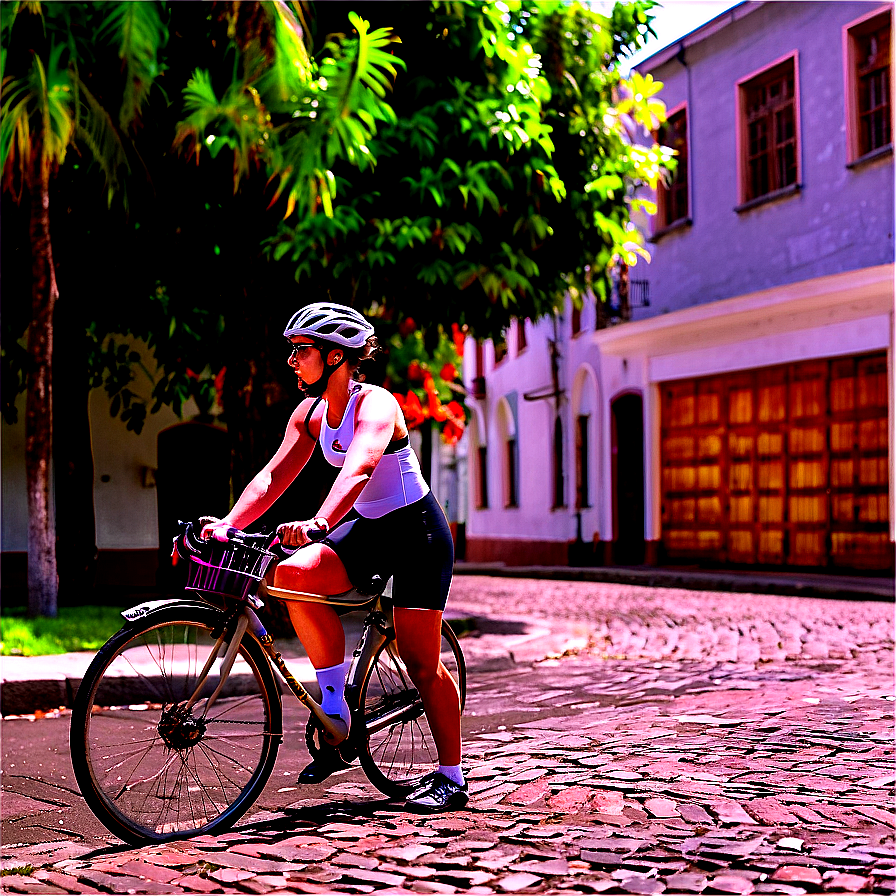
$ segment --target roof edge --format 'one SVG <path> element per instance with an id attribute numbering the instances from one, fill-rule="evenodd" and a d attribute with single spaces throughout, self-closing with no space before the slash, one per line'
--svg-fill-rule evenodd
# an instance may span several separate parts
<path id="1" fill-rule="evenodd" d="M 766 4 L 769 0 L 743 0 L 697 28 L 681 37 L 635 65 L 633 69 L 643 73 L 654 70 L 675 58 L 687 48 L 703 41 L 737 21 L 754 12 Z"/>

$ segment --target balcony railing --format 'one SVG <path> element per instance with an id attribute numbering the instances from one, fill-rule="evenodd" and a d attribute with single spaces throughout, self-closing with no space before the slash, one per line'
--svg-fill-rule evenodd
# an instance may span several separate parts
<path id="1" fill-rule="evenodd" d="M 622 268 L 613 280 L 610 301 L 606 303 L 597 302 L 597 328 L 603 328 L 627 321 L 631 319 L 633 308 L 645 308 L 650 306 L 649 289 L 649 280 L 629 280 L 628 275 L 628 268 Z"/>

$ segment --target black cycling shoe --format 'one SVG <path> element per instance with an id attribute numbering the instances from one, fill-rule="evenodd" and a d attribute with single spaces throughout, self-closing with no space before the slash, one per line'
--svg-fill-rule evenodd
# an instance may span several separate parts
<path id="1" fill-rule="evenodd" d="M 297 783 L 301 785 L 316 784 L 322 782 L 336 772 L 343 771 L 351 767 L 350 763 L 344 762 L 335 749 L 332 754 L 322 755 L 311 761 L 299 774 Z"/>
<path id="2" fill-rule="evenodd" d="M 406 798 L 405 809 L 420 813 L 434 813 L 449 810 L 461 809 L 467 804 L 469 797 L 467 784 L 459 785 L 439 772 L 433 772 L 422 779 L 417 787 Z"/>

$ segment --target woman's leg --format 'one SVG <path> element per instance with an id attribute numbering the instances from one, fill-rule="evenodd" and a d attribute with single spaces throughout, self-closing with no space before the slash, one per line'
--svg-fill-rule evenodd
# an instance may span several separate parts
<path id="1" fill-rule="evenodd" d="M 322 708 L 331 715 L 340 716 L 349 725 L 349 709 L 344 697 L 345 669 L 345 638 L 343 626 L 334 608 L 330 605 L 293 600 L 286 602 L 291 621 L 316 672 L 322 695 Z M 274 586 L 282 589 L 322 595 L 331 595 L 343 593 L 352 587 L 342 562 L 328 545 L 317 544 L 304 547 L 276 567 Z M 345 765 L 336 752 L 310 763 L 300 774 L 299 783 L 317 783 Z"/>
<path id="2" fill-rule="evenodd" d="M 274 587 L 323 595 L 342 594 L 352 587 L 341 560 L 328 545 L 316 544 L 303 547 L 276 567 Z M 287 609 L 292 623 L 315 669 L 327 668 L 343 663 L 345 656 L 345 635 L 340 619 L 334 608 L 326 604 L 297 601 L 287 601 Z"/>
<path id="3" fill-rule="evenodd" d="M 440 660 L 442 612 L 438 610 L 411 609 L 394 607 L 394 620 L 398 650 L 412 680 L 420 694 L 437 749 L 440 763 L 444 766 L 457 766 L 461 763 L 460 698 L 456 683 Z"/>

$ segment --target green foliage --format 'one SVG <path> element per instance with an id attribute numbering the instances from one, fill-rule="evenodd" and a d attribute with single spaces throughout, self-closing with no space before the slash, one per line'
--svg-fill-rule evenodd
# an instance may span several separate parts
<path id="1" fill-rule="evenodd" d="M 156 413 L 164 406 L 170 406 L 179 417 L 186 401 L 194 397 L 201 413 L 206 413 L 216 404 L 221 381 L 214 375 L 222 366 L 220 357 L 208 351 L 205 341 L 219 339 L 224 329 L 224 317 L 199 307 L 174 303 L 166 287 L 159 283 L 144 306 L 145 312 L 137 322 L 124 313 L 118 327 L 111 334 L 108 329 L 112 321 L 105 317 L 102 327 L 93 321 L 88 330 L 88 365 L 91 387 L 105 389 L 110 399 L 110 415 L 121 419 L 130 431 L 141 432 L 148 413 Z M 140 339 L 154 353 L 155 367 L 147 366 L 141 353 L 133 350 L 132 338 Z"/>
<path id="2" fill-rule="evenodd" d="M 123 172 L 130 170 L 125 147 L 125 132 L 135 123 L 162 68 L 156 58 L 167 37 L 156 2 L 135 3 L 111 3 L 93 7 L 75 3 L 17 4 L 0 19 L 0 38 L 3 48 L 2 114 L 0 125 L 0 156 L 4 187 L 18 198 L 35 168 L 35 154 L 43 177 L 48 178 L 65 160 L 69 147 L 86 148 L 105 176 L 109 204 L 124 184 Z M 119 75 L 120 110 L 118 127 L 110 111 L 97 99 L 82 76 L 99 48 L 113 41 L 124 76 Z"/>
<path id="3" fill-rule="evenodd" d="M 114 2 L 99 4 L 2 5 L 3 114 L 0 129 L 4 187 L 18 199 L 26 185 L 33 152 L 40 152 L 48 173 L 57 172 L 81 220 L 91 222 L 89 193 L 96 178 L 78 170 L 91 156 L 105 184 L 109 205 L 116 194 L 135 218 L 126 224 L 94 220 L 85 228 L 107 236 L 85 241 L 87 254 L 77 267 L 109 282 L 109 295 L 91 295 L 92 316 L 85 320 L 88 384 L 106 389 L 112 414 L 139 433 L 148 414 L 168 405 L 178 414 L 191 396 L 205 412 L 220 399 L 225 363 L 222 350 L 223 318 L 234 283 L 245 282 L 245 274 L 233 275 L 234 240 L 223 223 L 247 205 L 241 191 L 249 175 L 259 169 L 264 177 L 245 187 L 263 210 L 265 200 L 279 205 L 278 213 L 333 211 L 336 181 L 330 167 L 337 162 L 371 168 L 375 160 L 368 146 L 379 124 L 396 120 L 385 97 L 401 62 L 388 52 L 393 40 L 389 28 L 371 29 L 358 15 L 341 13 L 352 33 L 333 33 L 313 59 L 308 52 L 307 5 L 298 2 L 253 4 L 220 1 L 212 6 Z M 4 320 L 2 363 L 4 419 L 16 419 L 15 397 L 23 390 L 28 360 L 19 340 L 28 320 L 18 314 Z M 197 194 L 208 193 L 201 234 L 211 233 L 216 266 L 178 235 L 197 230 L 177 185 L 192 176 Z M 220 162 L 232 164 L 234 196 L 229 206 L 216 177 Z M 171 149 L 186 146 L 209 175 L 199 180 Z M 73 301 L 66 289 L 88 292 L 87 277 L 59 278 L 62 301 Z M 131 343 L 141 339 L 152 351 L 154 363 L 143 363 Z M 61 259 L 83 234 L 70 231 L 66 245 L 55 247 Z M 127 264 L 103 251 L 111 236 Z M 244 245 L 237 248 L 250 265 L 256 256 Z M 187 46 L 189 76 L 180 81 Z M 167 261 L 176 241 L 181 254 Z M 222 246 L 230 246 L 230 258 L 222 257 Z M 118 283 L 110 273 L 122 267 Z"/>
<path id="4" fill-rule="evenodd" d="M 81 606 L 77 607 L 60 607 L 57 616 L 53 618 L 44 617 L 28 618 L 25 608 L 5 608 L 0 620 L 0 655 L 40 656 L 79 651 L 95 651 L 124 624 L 119 609 L 105 606 Z"/>
<path id="5" fill-rule="evenodd" d="M 248 41 L 238 48 L 238 76 L 229 82 L 220 98 L 216 95 L 210 71 L 197 69 L 184 90 L 185 119 L 178 126 L 174 145 L 186 144 L 198 156 L 204 144 L 215 156 L 223 145 L 234 153 L 234 189 L 255 164 L 261 164 L 278 184 L 272 203 L 282 195 L 287 196 L 286 218 L 296 211 L 312 214 L 319 209 L 331 217 L 337 185 L 331 168 L 339 159 L 363 169 L 375 166 L 375 157 L 368 148 L 380 122 L 394 123 L 395 116 L 385 97 L 402 62 L 383 49 L 392 43 L 391 28 L 369 29 L 369 24 L 351 11 L 347 16 L 356 36 L 332 35 L 314 60 L 305 53 L 295 56 L 295 48 L 301 44 L 302 29 L 281 4 L 267 4 L 275 19 L 276 49 L 272 65 L 259 64 L 263 54 L 256 41 Z"/>
<path id="6" fill-rule="evenodd" d="M 456 399 L 461 391 L 456 382 L 462 361 L 453 339 L 442 330 L 438 330 L 438 340 L 433 350 L 428 349 L 420 330 L 415 330 L 405 336 L 398 332 L 394 333 L 388 341 L 390 349 L 387 371 L 387 386 L 394 391 L 405 392 L 411 389 L 415 390 L 422 402 L 426 398 L 423 387 L 424 378 L 428 375 L 432 377 L 439 399 L 444 402 Z"/>
<path id="7" fill-rule="evenodd" d="M 97 34 L 98 39 L 118 47 L 118 55 L 125 69 L 125 88 L 119 112 L 119 125 L 124 132 L 139 118 L 152 86 L 164 69 L 159 60 L 159 54 L 167 40 L 167 30 L 162 21 L 158 5 L 153 2 L 103 4 L 103 11 L 108 10 L 108 14 L 99 27 Z"/>
<path id="8" fill-rule="evenodd" d="M 652 0 L 617 5 L 608 17 L 583 4 L 546 0 L 485 4 L 458 2 L 389 4 L 392 19 L 399 24 L 408 77 L 397 80 L 394 104 L 398 118 L 382 124 L 368 146 L 379 162 L 376 171 L 334 166 L 340 200 L 329 219 L 314 215 L 285 221 L 267 245 L 272 261 L 289 264 L 300 286 L 326 282 L 330 295 L 399 320 L 403 315 L 437 331 L 459 322 L 480 337 L 498 337 L 514 317 L 538 318 L 561 307 L 567 292 L 577 299 L 588 289 L 605 298 L 610 267 L 620 261 L 629 265 L 646 256 L 642 238 L 631 223 L 635 186 L 655 184 L 670 155 L 660 148 L 635 145 L 636 130 L 653 130 L 663 119 L 663 106 L 656 98 L 660 85 L 635 73 L 623 80 L 617 62 L 650 32 Z"/>

